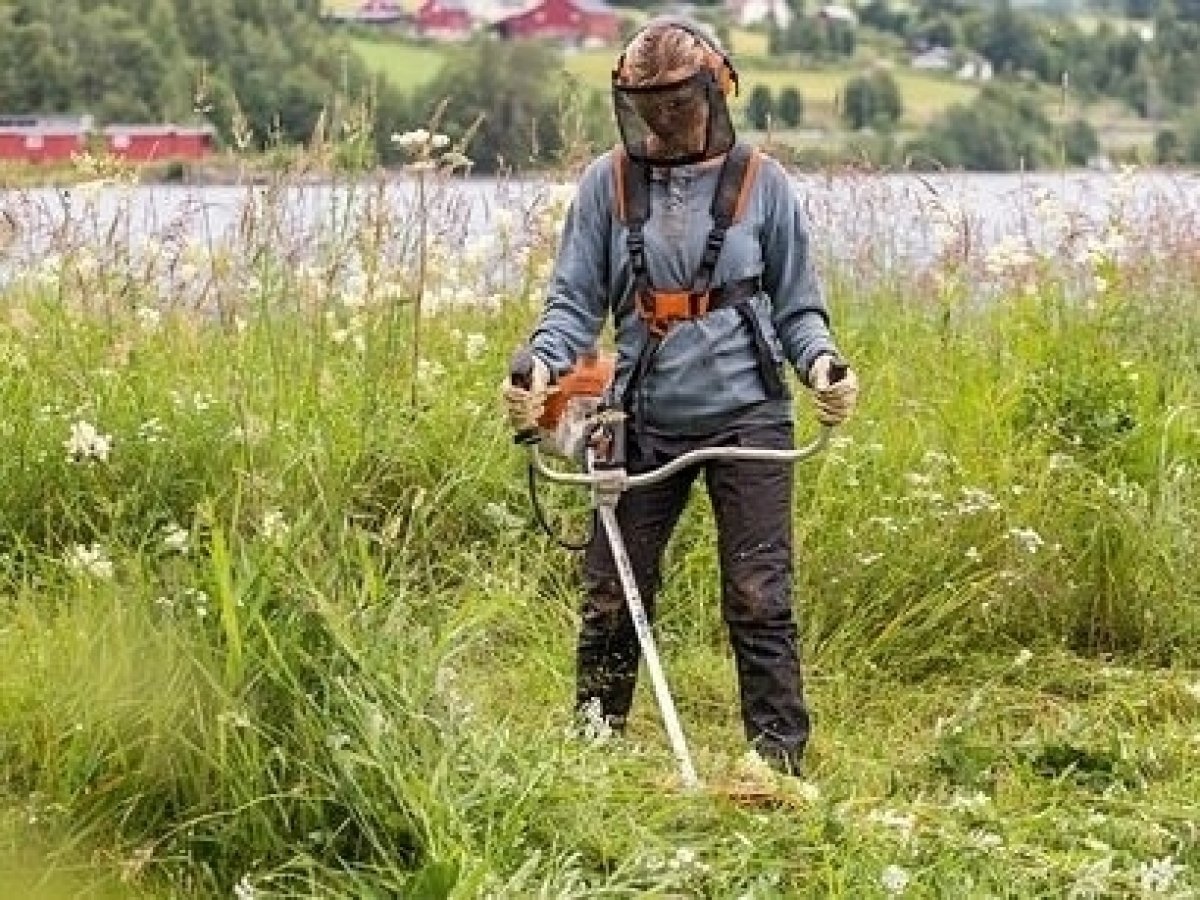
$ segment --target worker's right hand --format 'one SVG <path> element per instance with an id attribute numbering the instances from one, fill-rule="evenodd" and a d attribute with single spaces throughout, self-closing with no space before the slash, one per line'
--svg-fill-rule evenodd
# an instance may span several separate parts
<path id="1" fill-rule="evenodd" d="M 532 356 L 532 366 L 525 387 L 514 383 L 514 376 L 511 374 L 505 378 L 501 386 L 501 396 L 506 408 L 508 420 L 513 430 L 518 433 L 536 428 L 538 420 L 543 414 L 551 380 L 551 374 L 545 363 L 536 356 Z"/>
<path id="2" fill-rule="evenodd" d="M 842 424 L 851 416 L 857 404 L 858 390 L 858 380 L 855 371 L 831 354 L 819 355 L 810 370 L 809 379 L 818 420 L 824 426 L 836 426 Z"/>

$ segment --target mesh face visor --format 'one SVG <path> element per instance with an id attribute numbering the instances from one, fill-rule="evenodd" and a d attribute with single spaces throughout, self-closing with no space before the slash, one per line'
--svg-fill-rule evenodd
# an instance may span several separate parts
<path id="1" fill-rule="evenodd" d="M 704 161 L 728 152 L 737 139 L 725 98 L 712 71 L 704 67 L 693 75 L 670 83 L 636 86 L 613 84 L 613 100 L 617 123 L 626 152 L 634 162 L 663 167 L 684 165 Z"/>

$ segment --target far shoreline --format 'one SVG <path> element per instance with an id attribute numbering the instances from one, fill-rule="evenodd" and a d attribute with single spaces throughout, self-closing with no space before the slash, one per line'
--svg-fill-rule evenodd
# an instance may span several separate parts
<path id="1" fill-rule="evenodd" d="M 241 187 L 266 186 L 280 180 L 293 185 L 330 186 L 385 177 L 389 180 L 406 179 L 405 165 L 398 164 L 360 170 L 342 170 L 318 169 L 300 164 L 279 165 L 257 158 L 238 157 L 234 159 L 197 161 L 170 160 L 133 166 L 116 160 L 101 160 L 95 165 L 0 164 L 0 191 L 51 189 L 69 189 L 96 182 L 107 184 L 122 182 L 143 187 Z M 1063 168 L 1000 170 L 934 169 L 908 169 L 833 163 L 818 167 L 789 166 L 789 171 L 800 177 L 860 175 L 940 177 L 1051 176 L 1104 175 L 1118 173 L 1126 166 L 1075 166 Z M 519 173 L 456 174 L 453 180 L 471 182 L 506 180 L 516 182 L 542 180 L 561 181 L 572 176 L 563 170 L 548 167 Z M 1200 176 L 1200 167 L 1143 163 L 1131 166 L 1136 172 Z"/>

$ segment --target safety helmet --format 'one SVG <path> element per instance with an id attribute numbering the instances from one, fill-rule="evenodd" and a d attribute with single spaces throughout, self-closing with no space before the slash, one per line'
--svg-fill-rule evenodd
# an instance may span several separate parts
<path id="1" fill-rule="evenodd" d="M 650 20 L 632 38 L 620 55 L 612 72 L 612 89 L 615 116 L 625 149 L 632 160 L 656 166 L 675 166 L 707 160 L 728 152 L 737 140 L 726 98 L 731 90 L 736 94 L 738 89 L 738 72 L 719 41 L 702 26 L 681 18 L 662 16 Z M 703 52 L 696 70 L 676 79 L 635 84 L 628 57 L 630 49 L 650 31 L 682 31 L 693 37 Z"/>

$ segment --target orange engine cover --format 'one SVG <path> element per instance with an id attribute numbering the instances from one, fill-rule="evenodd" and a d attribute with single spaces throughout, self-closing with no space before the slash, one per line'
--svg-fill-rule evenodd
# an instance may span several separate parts
<path id="1" fill-rule="evenodd" d="M 615 358 L 611 355 L 592 352 L 583 355 L 572 369 L 560 378 L 547 398 L 543 415 L 538 421 L 539 427 L 552 430 L 556 428 L 569 401 L 574 397 L 597 398 L 603 395 L 612 380 L 615 369 Z"/>

